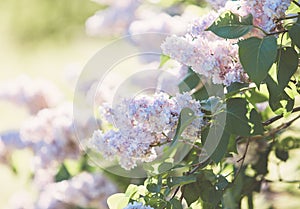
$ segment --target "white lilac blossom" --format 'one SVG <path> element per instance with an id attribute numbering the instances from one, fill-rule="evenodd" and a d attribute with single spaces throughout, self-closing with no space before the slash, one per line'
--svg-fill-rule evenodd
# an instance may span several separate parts
<path id="1" fill-rule="evenodd" d="M 17 78 L 13 80 L 5 82 L 0 85 L 0 99 L 10 101 L 16 104 L 21 105 L 25 105 L 31 114 L 36 114 L 40 110 L 45 108 L 54 107 L 61 101 L 62 95 L 58 88 L 50 82 L 44 79 L 32 79 L 25 75 Z"/>
<path id="2" fill-rule="evenodd" d="M 193 37 L 189 34 L 185 36 L 180 37 L 175 35 L 168 37 L 162 45 L 163 53 L 180 62 L 186 65 L 191 67 L 195 72 L 205 76 L 212 79 L 215 84 L 220 84 L 229 85 L 234 82 L 243 82 L 247 80 L 247 77 L 243 70 L 238 57 L 238 46 L 226 40 L 222 40 L 210 33 L 210 35 Z M 193 33 L 196 33 L 194 29 Z"/>
<path id="3" fill-rule="evenodd" d="M 185 65 L 190 66 L 195 72 L 212 79 L 213 83 L 220 84 L 229 85 L 234 82 L 243 82 L 247 80 L 247 77 L 243 70 L 238 57 L 238 46 L 231 41 L 220 38 L 205 29 L 211 25 L 218 16 L 217 12 L 212 12 L 200 19 L 195 20 L 189 25 L 187 34 L 184 36 L 178 36 L 174 35 L 167 37 L 161 46 L 163 53 L 180 62 Z"/>
<path id="4" fill-rule="evenodd" d="M 72 178 L 71 179 L 49 184 L 44 187 L 42 191 L 39 195 L 35 208 L 42 209 L 72 208 L 76 206 L 87 208 L 93 207 L 98 208 L 107 208 L 106 199 L 111 195 L 118 191 L 115 185 L 100 173 L 88 173 L 84 172 Z"/>
<path id="5" fill-rule="evenodd" d="M 136 202 L 136 201 L 132 203 L 130 203 L 124 208 L 122 209 L 155 209 L 151 207 L 146 205 L 142 205 L 144 204 L 140 202 Z"/>
<path id="6" fill-rule="evenodd" d="M 49 109 L 44 109 L 38 112 L 36 116 L 32 117 L 23 124 L 20 130 L 20 134 L 23 141 L 24 140 L 28 147 L 31 147 L 33 150 L 36 158 L 39 160 L 42 167 L 46 167 L 54 161 L 62 162 L 66 158 L 77 158 L 80 152 L 75 133 L 73 126 L 73 115 L 72 104 L 67 103 L 58 107 Z"/>
<path id="7" fill-rule="evenodd" d="M 114 107 L 107 106 L 102 108 L 102 113 L 107 121 L 117 129 L 112 129 L 105 132 L 96 129 L 90 141 L 90 146 L 96 151 L 102 154 L 104 158 L 111 160 L 118 156 L 120 165 L 125 169 L 129 170 L 137 166 L 137 162 L 150 162 L 156 159 L 157 155 L 154 145 L 165 142 L 173 137 L 177 126 L 181 110 L 186 107 L 192 109 L 197 117 L 186 129 L 182 134 L 182 137 L 192 140 L 198 139 L 203 121 L 203 114 L 200 109 L 200 103 L 192 98 L 188 93 L 182 94 L 177 94 L 174 98 L 165 93 L 157 93 L 152 96 L 144 95 L 140 95 L 133 99 L 124 99 L 121 103 Z"/>
<path id="8" fill-rule="evenodd" d="M 227 1 L 224 8 L 220 8 L 217 12 L 213 11 L 206 15 L 193 21 L 189 26 L 187 34 L 183 36 L 178 36 L 174 35 L 167 38 L 161 46 L 163 53 L 180 62 L 191 67 L 196 72 L 207 77 L 212 79 L 213 83 L 218 84 L 223 84 L 227 86 L 234 82 L 248 82 L 248 77 L 244 71 L 238 57 L 238 51 L 237 40 L 227 40 L 219 38 L 214 34 L 206 30 L 222 12 L 229 10 L 242 16 L 253 14 L 253 23 L 267 32 L 272 32 L 278 30 L 280 23 L 276 23 L 276 19 L 283 17 L 291 1 L 290 0 L 280 1 L 271 1 L 267 0 L 259 1 L 254 0 L 250 1 Z M 263 36 L 262 32 L 256 29 L 249 34 L 256 36 Z"/>

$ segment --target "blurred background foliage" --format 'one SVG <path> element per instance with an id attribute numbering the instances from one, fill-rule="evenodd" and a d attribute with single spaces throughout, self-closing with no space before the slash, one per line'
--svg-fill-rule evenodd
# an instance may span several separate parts
<path id="1" fill-rule="evenodd" d="M 87 18 L 93 14 L 96 11 L 104 7 L 94 2 L 85 0 L 10 0 L 2 0 L 0 4 L 2 16 L 7 16 L 0 19 L 5 18 L 8 20 L 6 26 L 12 36 L 13 40 L 22 45 L 37 44 L 46 40 L 58 40 L 63 42 L 68 41 L 77 36 L 84 33 L 84 24 Z"/>

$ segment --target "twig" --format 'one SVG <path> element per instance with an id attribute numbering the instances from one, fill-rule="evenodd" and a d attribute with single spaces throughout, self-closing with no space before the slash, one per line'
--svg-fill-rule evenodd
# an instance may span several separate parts
<path id="1" fill-rule="evenodd" d="M 293 184 L 300 183 L 300 180 L 286 180 L 280 179 L 276 180 L 272 180 L 264 178 L 263 179 L 263 180 L 269 183 L 278 183 L 276 182 L 286 183 Z"/>
<path id="2" fill-rule="evenodd" d="M 283 30 L 281 31 L 280 31 L 269 33 L 266 35 L 269 36 L 283 33 L 288 32 L 288 30 Z"/>
<path id="3" fill-rule="evenodd" d="M 267 126 L 276 121 L 280 119 L 285 115 L 282 114 L 280 115 L 278 115 L 274 117 L 269 119 L 261 124 L 265 125 L 263 126 Z M 292 112 L 292 113 L 300 111 L 300 107 L 297 107 L 293 109 Z"/>
<path id="4" fill-rule="evenodd" d="M 297 1 L 293 0 L 292 2 L 298 6 L 299 8 L 300 6 L 300 5 Z"/>
<path id="5" fill-rule="evenodd" d="M 241 165 L 240 165 L 234 178 L 232 182 L 232 184 L 234 183 L 241 171 L 242 167 L 243 167 L 246 156 L 248 149 L 250 141 L 250 137 L 248 137 L 248 138 L 244 154 L 243 154 L 242 158 L 241 158 L 236 162 L 240 162 L 241 160 Z"/>
<path id="6" fill-rule="evenodd" d="M 181 186 L 177 186 L 177 187 L 174 192 L 170 200 L 172 200 L 177 194 Z"/>
<path id="7" fill-rule="evenodd" d="M 298 18 L 298 15 L 294 15 L 292 16 L 284 17 L 276 19 L 275 23 L 276 21 L 276 23 L 282 20 L 291 19 Z"/>

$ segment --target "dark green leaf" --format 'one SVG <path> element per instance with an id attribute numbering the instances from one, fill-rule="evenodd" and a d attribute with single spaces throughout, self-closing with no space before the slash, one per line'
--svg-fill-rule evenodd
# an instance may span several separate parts
<path id="1" fill-rule="evenodd" d="M 298 17 L 297 22 L 293 25 L 289 31 L 289 35 L 295 45 L 297 45 L 298 48 L 300 48 L 300 15 L 298 15 Z"/>
<path id="2" fill-rule="evenodd" d="M 58 182 L 65 180 L 67 180 L 71 178 L 71 175 L 67 169 L 64 163 L 63 164 L 62 163 L 58 172 L 55 176 L 55 181 Z"/>
<path id="3" fill-rule="evenodd" d="M 178 124 L 176 129 L 175 136 L 173 138 L 172 144 L 174 144 L 181 135 L 187 126 L 191 124 L 196 117 L 194 112 L 189 108 L 183 108 L 180 113 L 180 118 L 179 116 Z"/>
<path id="4" fill-rule="evenodd" d="M 278 86 L 274 80 L 268 75 L 265 81 L 266 81 L 267 86 L 269 93 L 269 104 L 271 108 L 274 112 L 281 109 L 284 112 L 285 111 L 289 112 L 292 111 L 294 104 L 294 99 L 290 98 L 288 94 L 285 91 L 278 87 Z M 283 105 L 282 101 L 286 101 L 286 105 Z"/>
<path id="5" fill-rule="evenodd" d="M 182 187 L 181 190 L 182 193 L 184 198 L 186 201 L 189 207 L 189 205 L 190 205 L 194 202 L 198 200 L 201 192 L 202 192 L 200 187 L 199 186 L 197 182 L 189 184 L 188 184 Z"/>
<path id="6" fill-rule="evenodd" d="M 244 35 L 250 31 L 253 27 L 253 16 L 250 14 L 244 17 L 241 17 L 229 11 L 227 11 L 219 16 L 219 18 L 206 30 L 210 31 L 223 38 L 229 39 L 233 39 L 238 38 Z"/>
<path id="7" fill-rule="evenodd" d="M 239 48 L 239 57 L 242 65 L 244 69 L 247 73 L 252 81 L 255 82 L 258 87 L 261 82 L 265 79 L 267 75 L 269 70 L 276 59 L 277 53 L 277 47 L 276 38 L 273 36 L 268 36 L 261 39 L 256 37 L 252 37 L 248 39 L 238 42 Z"/>
<path id="8" fill-rule="evenodd" d="M 227 187 L 229 183 L 225 177 L 221 175 L 219 177 L 218 175 L 216 186 L 218 190 L 225 190 Z"/>
<path id="9" fill-rule="evenodd" d="M 247 123 L 249 122 L 247 116 L 246 118 L 247 111 L 248 113 L 247 107 L 247 103 L 245 99 L 239 98 L 233 98 L 228 100 L 227 101 L 227 108 L 226 113 L 227 111 L 226 122 L 226 126 L 225 130 L 232 134 L 235 134 L 243 136 L 249 136 L 250 134 L 251 128 L 249 124 Z"/>
<path id="10" fill-rule="evenodd" d="M 171 205 L 171 209 L 183 209 L 183 207 L 180 200 L 179 200 L 175 198 L 174 198 L 170 200 Z"/>
<path id="11" fill-rule="evenodd" d="M 258 112 L 254 109 L 252 109 L 250 113 L 250 122 L 254 125 L 252 135 L 254 135 L 263 134 L 264 130 L 264 128 L 262 124 L 262 119 Z"/>
<path id="12" fill-rule="evenodd" d="M 285 161 L 283 162 L 287 161 L 287 160 L 289 157 L 288 151 L 280 148 L 278 146 L 275 150 L 275 153 L 276 157 L 282 161 Z"/>
<path id="13" fill-rule="evenodd" d="M 180 90 L 181 93 L 190 91 L 198 85 L 200 81 L 200 77 L 199 74 L 198 74 L 191 70 L 179 84 L 178 86 Z"/>
<path id="14" fill-rule="evenodd" d="M 279 88 L 283 90 L 288 84 L 291 78 L 297 70 L 298 66 L 298 55 L 294 48 L 289 47 L 280 49 L 279 48 L 279 52 L 278 69 L 277 77 L 278 83 Z M 300 37 L 300 32 L 299 35 Z"/>
<path id="15" fill-rule="evenodd" d="M 172 188 L 173 187 L 181 185 L 189 184 L 195 182 L 196 182 L 196 176 L 190 175 L 186 176 L 174 177 L 170 177 L 167 179 L 167 183 L 168 187 Z"/>
<path id="16" fill-rule="evenodd" d="M 280 144 L 283 149 L 288 150 L 295 149 L 299 149 L 300 147 L 300 139 L 295 138 L 291 137 L 286 137 L 288 138 L 283 139 Z"/>
<path id="17" fill-rule="evenodd" d="M 224 130 L 220 140 L 215 150 L 211 156 L 210 157 L 215 163 L 219 163 L 225 155 L 225 154 L 227 151 L 227 147 L 229 142 L 230 134 L 226 131 Z M 215 129 L 213 128 L 212 127 L 210 131 L 214 132 L 218 130 Z M 215 132 L 214 134 L 216 134 Z"/>
<path id="18" fill-rule="evenodd" d="M 146 186 L 146 187 L 149 192 L 154 193 L 159 193 L 161 189 L 162 188 L 158 185 L 153 183 L 151 183 Z"/>

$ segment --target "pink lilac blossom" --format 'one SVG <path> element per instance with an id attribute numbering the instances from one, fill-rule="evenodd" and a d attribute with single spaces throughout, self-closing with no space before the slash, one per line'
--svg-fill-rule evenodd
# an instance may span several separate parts
<path id="1" fill-rule="evenodd" d="M 177 126 L 180 113 L 183 108 L 187 107 L 193 110 L 197 117 L 187 128 L 182 134 L 182 137 L 192 140 L 198 139 L 203 120 L 203 114 L 200 109 L 200 103 L 192 99 L 192 97 L 188 94 L 178 94 L 174 97 L 170 98 L 168 94 L 164 93 L 157 93 L 152 96 L 144 95 L 140 95 L 133 99 L 125 99 L 115 107 L 112 108 L 108 106 L 102 108 L 102 113 L 107 121 L 111 124 L 115 125 L 116 130 L 111 130 L 104 132 L 97 129 L 90 140 L 90 147 L 99 152 L 107 159 L 113 160 L 118 155 L 119 164 L 125 169 L 129 170 L 137 166 L 137 162 L 150 162 L 156 159 L 157 155 L 156 151 L 153 145 L 161 143 L 173 137 Z"/>
<path id="2" fill-rule="evenodd" d="M 42 209 L 72 208 L 76 206 L 87 208 L 93 207 L 98 208 L 107 208 L 106 199 L 111 195 L 118 191 L 115 185 L 100 173 L 90 173 L 84 172 L 75 176 L 70 179 L 55 183 L 52 183 L 45 186 L 40 194 L 36 203 L 35 208 Z"/>
<path id="3" fill-rule="evenodd" d="M 31 114 L 36 114 L 40 110 L 45 108 L 54 107 L 61 101 L 62 95 L 58 88 L 51 83 L 47 80 L 43 79 L 32 79 L 24 75 L 10 81 L 8 81 L 0 85 L 0 99 L 9 101 L 13 102 L 17 104 L 26 106 Z"/>
<path id="4" fill-rule="evenodd" d="M 250 0 L 252 1 L 246 0 L 241 0 L 241 7 L 237 10 L 239 15 L 240 13 L 245 15 L 245 13 L 254 15 L 253 16 L 253 24 L 260 27 L 267 32 L 273 32 L 278 30 L 277 26 L 281 24 L 276 24 L 276 20 L 280 18 L 285 16 L 285 12 L 288 8 L 291 2 L 291 0 L 271 0 L 259 0 L 261 1 L 255 0 Z"/>
<path id="5" fill-rule="evenodd" d="M 210 33 L 210 35 L 194 37 L 187 33 L 186 36 L 180 37 L 174 35 L 167 38 L 161 47 L 163 51 L 163 53 L 180 62 L 191 67 L 194 71 L 200 74 L 212 79 L 215 84 L 220 84 L 229 85 L 234 82 L 243 82 L 247 80 L 247 77 L 243 70 L 238 57 L 238 46 L 226 40 L 222 40 Z M 193 32 L 195 35 L 195 30 Z"/>
<path id="6" fill-rule="evenodd" d="M 194 20 L 189 26 L 187 34 L 183 36 L 178 36 L 174 35 L 169 37 L 163 42 L 161 46 L 163 53 L 180 62 L 191 67 L 194 71 L 211 79 L 216 84 L 223 84 L 227 86 L 234 82 L 248 82 L 249 80 L 245 72 L 244 72 L 238 57 L 238 51 L 237 40 L 226 40 L 218 37 L 205 29 L 209 27 L 220 14 L 228 10 L 229 10 L 242 16 L 252 13 L 254 25 L 258 26 L 267 32 L 272 32 L 277 30 L 280 24 L 281 23 L 275 23 L 278 18 L 283 17 L 291 1 L 290 0 L 280 1 L 270 1 L 266 0 L 262 1 L 243 1 L 227 1 L 224 8 L 220 8 L 217 12 L 213 11 L 199 19 Z M 257 29 L 251 32 L 251 36 L 256 36 L 260 37 L 264 34 Z"/>
<path id="7" fill-rule="evenodd" d="M 124 208 L 122 209 L 155 209 L 151 207 L 146 205 L 142 205 L 144 204 L 140 202 L 136 202 L 136 201 L 132 203 L 130 203 Z"/>

